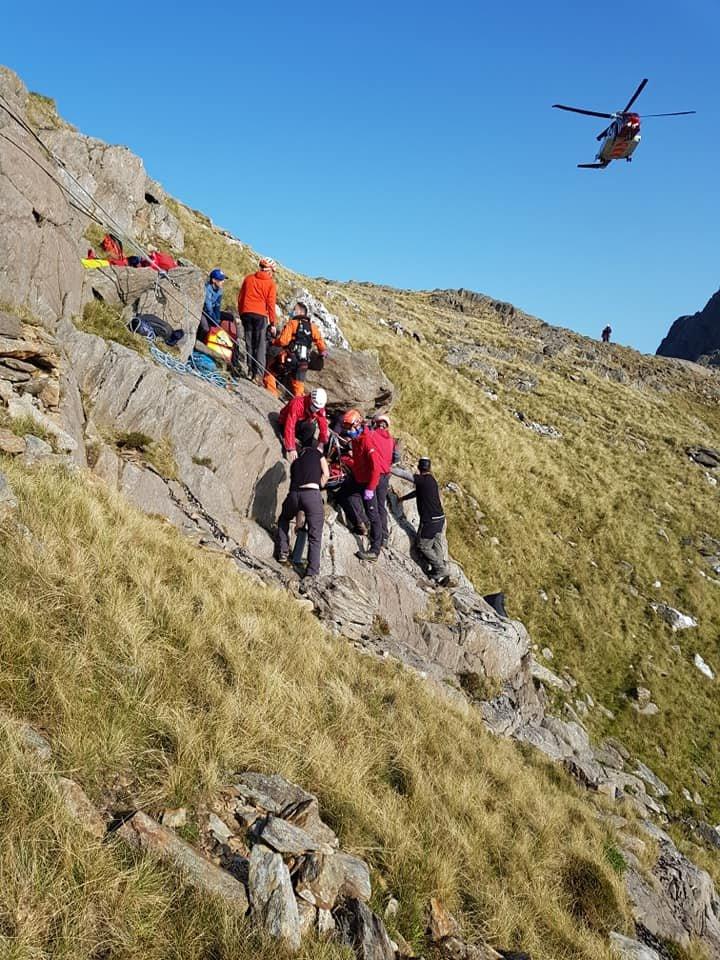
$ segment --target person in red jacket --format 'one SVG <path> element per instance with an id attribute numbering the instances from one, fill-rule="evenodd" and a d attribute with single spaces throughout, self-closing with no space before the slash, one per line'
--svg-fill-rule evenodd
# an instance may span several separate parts
<path id="1" fill-rule="evenodd" d="M 292 463 L 297 457 L 296 426 L 303 421 L 317 421 L 319 429 L 319 443 L 324 446 L 329 438 L 329 431 L 325 407 L 327 396 L 325 389 L 317 387 L 309 395 L 294 397 L 284 406 L 279 415 L 278 422 L 282 430 L 284 448 L 287 460 Z"/>
<path id="2" fill-rule="evenodd" d="M 262 385 L 266 362 L 266 348 L 268 329 L 271 335 L 275 336 L 276 304 L 277 291 L 274 276 L 276 266 L 275 261 L 270 258 L 262 258 L 259 263 L 259 271 L 245 277 L 238 295 L 238 310 L 243 326 L 248 369 L 248 378 Z"/>
<path id="3" fill-rule="evenodd" d="M 382 545 L 386 547 L 389 536 L 387 509 L 386 503 L 391 469 L 395 458 L 396 442 L 389 432 L 390 421 L 388 415 L 381 413 L 374 416 L 372 422 L 372 434 L 379 465 L 380 475 L 376 489 L 376 499 L 382 527 Z"/>
<path id="4" fill-rule="evenodd" d="M 381 474 L 381 459 L 375 444 L 374 432 L 365 426 L 362 416 L 357 410 L 351 409 L 344 415 L 342 423 L 344 435 L 351 439 L 351 455 L 344 460 L 350 471 L 344 482 L 339 495 L 340 500 L 346 504 L 349 512 L 359 528 L 364 526 L 362 518 L 367 517 L 370 530 L 370 546 L 368 550 L 359 551 L 357 555 L 363 560 L 374 561 L 378 559 L 382 545 L 383 535 L 376 493 Z"/>

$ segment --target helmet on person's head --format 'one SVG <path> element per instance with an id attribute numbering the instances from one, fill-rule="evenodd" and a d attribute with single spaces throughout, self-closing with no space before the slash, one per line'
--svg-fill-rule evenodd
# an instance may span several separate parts
<path id="1" fill-rule="evenodd" d="M 390 425 L 390 421 L 389 416 L 385 413 L 376 413 L 373 417 L 373 423 L 377 426 L 383 425 L 389 429 Z"/>
<path id="2" fill-rule="evenodd" d="M 274 259 L 269 257 L 262 257 L 259 262 L 259 266 L 261 270 L 266 270 L 275 271 L 276 267 L 276 263 Z"/>
<path id="3" fill-rule="evenodd" d="M 311 405 L 311 409 L 315 411 L 321 410 L 326 406 L 327 400 L 327 392 L 321 387 L 317 387 L 312 390 L 310 394 Z"/>
<path id="4" fill-rule="evenodd" d="M 343 433 L 352 438 L 356 437 L 361 433 L 363 424 L 363 418 L 361 413 L 357 410 L 353 408 L 345 413 L 342 420 Z"/>
<path id="5" fill-rule="evenodd" d="M 299 307 L 302 311 L 302 315 L 306 317 L 309 316 L 309 311 L 307 306 L 303 301 L 298 301 L 293 308 L 293 314 L 295 314 Z"/>
<path id="6" fill-rule="evenodd" d="M 210 272 L 209 277 L 210 280 L 214 280 L 219 282 L 223 281 L 227 279 L 227 277 L 221 269 L 215 268 Z"/>
<path id="7" fill-rule="evenodd" d="M 421 457 L 418 461 L 418 470 L 421 472 L 429 472 L 431 469 L 431 462 L 430 458 L 426 457 Z"/>

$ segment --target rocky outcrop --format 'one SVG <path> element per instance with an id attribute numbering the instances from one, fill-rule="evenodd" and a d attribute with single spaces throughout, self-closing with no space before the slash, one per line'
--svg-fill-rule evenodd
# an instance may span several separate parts
<path id="1" fill-rule="evenodd" d="M 165 276 L 150 268 L 108 267 L 100 270 L 87 271 L 83 288 L 83 303 L 98 299 L 120 308 L 122 321 L 126 323 L 138 314 L 153 314 L 166 322 L 173 329 L 183 329 L 185 336 L 177 345 L 181 361 L 186 361 L 193 349 L 204 300 L 204 274 L 196 267 L 179 267 L 172 270 Z"/>
<path id="2" fill-rule="evenodd" d="M 658 355 L 702 362 L 703 355 L 711 355 L 720 348 L 720 291 L 717 291 L 710 299 L 703 309 L 695 314 L 679 317 L 673 324 L 657 350 Z"/>
<path id="3" fill-rule="evenodd" d="M 77 254 L 82 227 L 62 187 L 57 168 L 33 137 L 4 109 L 0 109 L 0 247 L 0 301 L 23 309 L 39 319 L 48 330 L 54 331 L 59 317 L 69 317 L 79 310 L 82 281 L 82 268 Z M 0 94 L 20 120 L 25 120 L 28 93 L 18 77 L 6 68 L 0 66 Z"/>
<path id="4" fill-rule="evenodd" d="M 353 406 L 368 414 L 381 408 L 387 409 L 392 402 L 394 393 L 393 385 L 383 372 L 376 353 L 372 351 L 352 351 L 331 347 L 322 371 L 309 370 L 307 377 L 308 388 L 321 384 L 328 392 L 330 409 L 334 411 L 343 411 Z"/>

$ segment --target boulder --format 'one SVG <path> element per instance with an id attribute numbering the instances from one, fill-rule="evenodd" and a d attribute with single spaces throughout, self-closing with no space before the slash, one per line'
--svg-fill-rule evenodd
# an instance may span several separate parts
<path id="1" fill-rule="evenodd" d="M 173 329 L 183 329 L 186 337 L 177 344 L 181 361 L 186 361 L 193 349 L 204 300 L 204 274 L 196 267 L 181 267 L 171 270 L 166 277 L 151 268 L 109 267 L 99 271 L 88 271 L 83 290 L 83 302 L 98 299 L 122 309 L 122 320 L 126 323 L 135 315 L 146 313 L 155 315 L 166 321 Z"/>
<path id="2" fill-rule="evenodd" d="M 322 846 L 302 829 L 278 817 L 270 815 L 264 821 L 260 829 L 256 830 L 256 835 L 269 847 L 280 853 L 297 856 L 316 851 Z M 322 852 L 331 852 L 329 847 Z"/>
<path id="3" fill-rule="evenodd" d="M 720 451 L 711 448 L 699 446 L 701 447 L 687 447 L 686 452 L 690 459 L 699 465 L 710 469 L 714 469 L 720 466 Z"/>
<path id="4" fill-rule="evenodd" d="M 342 897 L 363 901 L 368 901 L 371 896 L 371 883 L 368 865 L 361 859 L 344 851 L 338 851 L 336 855 L 336 862 L 342 870 L 342 881 L 339 892 Z"/>
<path id="5" fill-rule="evenodd" d="M 10 484 L 4 474 L 0 473 L 0 518 L 14 512 L 18 506 L 18 501 Z"/>
<path id="6" fill-rule="evenodd" d="M 253 847 L 250 858 L 248 882 L 252 915 L 270 937 L 283 941 L 286 947 L 293 952 L 299 949 L 301 937 L 300 919 L 288 869 L 281 856 L 259 843 Z"/>
<path id="7" fill-rule="evenodd" d="M 697 622 L 695 618 L 676 609 L 664 603 L 653 604 L 650 605 L 654 611 L 672 628 L 673 632 L 697 627 Z"/>
<path id="8" fill-rule="evenodd" d="M 243 915 L 248 911 L 248 900 L 244 886 L 228 873 L 204 858 L 191 846 L 180 838 L 169 828 L 162 826 L 142 812 L 137 812 L 117 830 L 117 834 L 128 843 L 155 858 L 181 871 L 189 885 L 203 893 L 220 897 Z"/>
<path id="9" fill-rule="evenodd" d="M 25 439 L 16 435 L 9 430 L 0 427 L 0 453 L 12 456 L 18 455 L 23 453 L 25 449 Z"/>
<path id="10" fill-rule="evenodd" d="M 77 252 L 82 229 L 61 185 L 64 181 L 59 169 L 30 134 L 4 111 L 0 111 L 0 224 L 0 301 L 25 309 L 38 318 L 48 330 L 54 330 L 58 319 L 78 312 L 82 286 L 82 268 Z M 22 120 L 26 119 L 27 91 L 17 76 L 5 67 L 0 67 L 0 94 Z"/>
<path id="11" fill-rule="evenodd" d="M 324 855 L 320 854 L 312 854 L 304 858 L 295 876 L 295 889 L 298 897 L 306 900 L 319 908 L 330 911 L 335 905 L 340 891 L 346 881 L 346 870 L 342 860 L 337 854 Z"/>
<path id="12" fill-rule="evenodd" d="M 57 782 L 64 805 L 74 820 L 78 822 L 87 833 L 99 839 L 105 835 L 106 829 L 105 822 L 83 790 L 75 781 L 64 777 L 59 777 Z"/>
<path id="13" fill-rule="evenodd" d="M 350 899 L 337 908 L 333 914 L 337 927 L 338 936 L 342 943 L 352 947 L 358 960 L 395 960 L 395 950 L 382 921 L 362 900 Z"/>
<path id="14" fill-rule="evenodd" d="M 328 396 L 328 408 L 334 412 L 344 411 L 354 406 L 366 415 L 380 408 L 387 408 L 392 402 L 395 388 L 382 371 L 376 353 L 372 351 L 351 351 L 336 347 L 331 347 L 322 371 L 309 371 L 307 377 L 308 389 L 314 386 L 321 386 L 326 389 Z"/>
<path id="15" fill-rule="evenodd" d="M 637 940 L 632 939 L 613 931 L 610 934 L 610 942 L 613 952 L 622 960 L 662 960 L 656 951 Z"/>

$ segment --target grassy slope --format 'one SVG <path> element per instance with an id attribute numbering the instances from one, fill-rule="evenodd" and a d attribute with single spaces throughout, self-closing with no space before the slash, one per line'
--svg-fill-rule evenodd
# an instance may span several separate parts
<path id="1" fill-rule="evenodd" d="M 386 371 L 400 389 L 394 418 L 413 451 L 430 450 L 442 480 L 454 480 L 478 500 L 485 517 L 480 525 L 461 498 L 447 496 L 450 547 L 481 590 L 506 590 L 511 611 L 526 623 L 534 641 L 555 651 L 554 669 L 567 668 L 590 694 L 617 714 L 614 722 L 593 711 L 589 721 L 598 733 L 615 733 L 674 786 L 673 809 L 698 814 L 680 795 L 682 785 L 699 792 L 706 805 L 703 815 L 715 823 L 720 819 L 720 724 L 717 708 L 717 684 L 704 678 L 692 664 L 695 651 L 720 670 L 720 586 L 702 577 L 700 570 L 711 574 L 695 547 L 701 532 L 719 537 L 718 491 L 684 453 L 687 444 L 720 445 L 720 410 L 716 401 L 706 400 L 687 371 L 620 347 L 610 347 L 611 364 L 624 370 L 629 383 L 617 383 L 598 374 L 598 363 L 585 359 L 586 340 L 568 333 L 569 352 L 539 364 L 529 362 L 538 345 L 489 310 L 465 316 L 433 304 L 429 295 L 387 291 L 360 284 L 339 288 L 361 307 L 359 312 L 344 304 L 342 295 L 329 300 L 355 345 L 377 348 Z M 467 342 L 517 355 L 508 361 L 485 357 L 501 374 L 497 384 L 468 369 L 454 370 L 444 361 L 448 342 Z M 674 635 L 649 608 L 650 600 L 664 601 L 697 617 L 700 628 Z M 650 687 L 661 714 L 639 719 L 623 694 L 638 683 Z M 514 411 L 561 429 L 564 439 L 553 442 L 536 436 L 515 420 Z M 425 335 L 425 344 L 398 337 L 375 321 L 394 318 Z M 516 374 L 535 376 L 539 382 L 534 393 L 520 393 L 511 386 Z M 703 784 L 694 768 L 699 765 L 710 773 L 710 785 Z M 644 380 L 655 380 L 657 388 L 630 385 Z M 495 402 L 485 394 L 488 387 L 499 395 Z"/>
<path id="2" fill-rule="evenodd" d="M 397 926 L 417 943 L 425 901 L 436 893 L 463 914 L 466 925 L 504 946 L 521 945 L 537 960 L 609 957 L 603 934 L 627 921 L 621 883 L 609 864 L 608 843 L 587 801 L 561 772 L 532 753 L 487 735 L 474 712 L 464 717 L 400 669 L 362 657 L 341 641 L 330 638 L 282 592 L 259 586 L 237 575 L 230 563 L 201 553 L 165 524 L 132 511 L 95 481 L 49 469 L 30 472 L 4 460 L 1 465 L 19 496 L 22 533 L 12 521 L 0 525 L 0 609 L 0 701 L 11 713 L 43 725 L 56 748 L 56 767 L 76 777 L 99 802 L 110 786 L 118 804 L 158 812 L 165 804 L 197 807 L 232 771 L 250 766 L 281 771 L 315 791 L 344 844 L 371 859 L 378 907 L 392 894 L 403 903 Z M 217 907 L 178 891 L 160 870 L 127 854 L 119 845 L 88 840 L 61 812 L 50 774 L 20 750 L 4 724 L 0 769 L 0 954 L 14 958 L 107 956 L 150 960 L 273 957 Z M 313 944 L 306 956 L 335 958 L 341 951 Z"/>
<path id="3" fill-rule="evenodd" d="M 377 349 L 384 369 L 399 388 L 393 423 L 412 453 L 431 452 L 440 478 L 459 482 L 487 514 L 481 524 L 463 499 L 447 496 L 450 548 L 481 591 L 506 590 L 512 612 L 526 623 L 539 649 L 548 644 L 555 654 L 554 669 L 568 669 L 584 691 L 616 713 L 614 722 L 593 711 L 587 721 L 597 735 L 617 734 L 674 788 L 670 804 L 676 812 L 697 815 L 699 809 L 682 799 L 682 786 L 701 795 L 706 819 L 720 822 L 720 724 L 715 683 L 706 680 L 691 663 L 696 651 L 720 672 L 720 586 L 700 576 L 709 572 L 695 546 L 703 531 L 719 538 L 718 491 L 683 453 L 688 444 L 720 445 L 720 407 L 703 393 L 704 378 L 667 362 L 612 344 L 598 361 L 591 341 L 564 330 L 558 335 L 568 350 L 537 363 L 542 347 L 540 322 L 521 317 L 507 322 L 482 304 L 464 315 L 436 302 L 432 295 L 359 284 L 340 285 L 308 280 L 281 269 L 278 278 L 281 296 L 299 278 L 336 313 L 355 347 Z M 225 302 L 232 307 L 242 276 L 255 268 L 256 259 L 249 247 L 233 245 L 186 207 L 174 205 L 186 232 L 186 255 L 205 268 L 218 264 L 229 274 Z M 454 369 L 445 362 L 448 343 L 479 345 L 501 377 L 497 383 L 476 370 Z M 649 601 L 663 601 L 697 617 L 699 629 L 674 635 L 649 608 Z M 656 717 L 638 718 L 626 697 L 628 689 L 648 685 L 661 712 Z M 515 419 L 515 411 L 562 430 L 561 442 L 538 438 Z M 423 344 L 396 335 L 376 319 L 395 320 L 425 335 Z M 522 394 L 511 385 L 519 375 L 538 378 L 536 391 Z M 702 783 L 697 766 L 710 773 L 710 784 Z"/>

